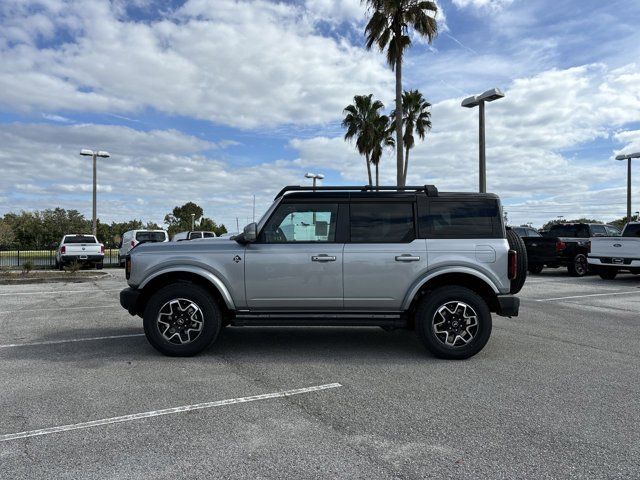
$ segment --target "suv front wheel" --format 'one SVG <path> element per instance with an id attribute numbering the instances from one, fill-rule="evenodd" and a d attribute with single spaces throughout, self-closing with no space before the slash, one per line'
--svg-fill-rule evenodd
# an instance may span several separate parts
<path id="1" fill-rule="evenodd" d="M 220 310 L 214 298 L 203 288 L 197 285 L 184 282 L 180 282 L 164 286 L 150 298 L 145 309 L 143 319 L 145 334 L 148 340 L 155 349 L 168 356 L 192 356 L 199 353 L 215 341 L 221 329 L 222 317 Z"/>
<path id="2" fill-rule="evenodd" d="M 424 346 L 435 356 L 448 359 L 466 359 L 481 351 L 489 339 L 492 328 L 492 320 L 490 311 L 486 302 L 476 293 L 468 288 L 455 286 L 444 286 L 426 294 L 418 306 L 415 319 L 417 332 Z"/>

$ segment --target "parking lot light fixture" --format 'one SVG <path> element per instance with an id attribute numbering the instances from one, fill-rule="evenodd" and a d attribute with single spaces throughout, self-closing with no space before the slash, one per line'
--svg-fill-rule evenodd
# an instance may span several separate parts
<path id="1" fill-rule="evenodd" d="M 640 152 L 629 154 L 621 154 L 616 156 L 614 160 L 620 161 L 627 160 L 627 223 L 631 222 L 631 160 L 635 158 L 640 158 Z"/>
<path id="2" fill-rule="evenodd" d="M 104 158 L 110 157 L 109 153 L 105 151 L 101 151 L 86 149 L 81 149 L 80 155 L 85 156 L 91 156 L 93 160 L 93 197 L 92 220 L 92 233 L 95 237 L 97 234 L 97 209 L 96 205 L 97 195 L 97 163 L 96 161 L 97 157 Z"/>
<path id="3" fill-rule="evenodd" d="M 485 103 L 494 101 L 504 97 L 504 93 L 498 88 L 493 88 L 480 94 L 465 98 L 460 105 L 466 108 L 472 108 L 479 107 L 479 193 L 486 193 L 486 159 L 485 136 Z"/>
<path id="4" fill-rule="evenodd" d="M 324 175 L 323 174 L 307 173 L 305 174 L 305 178 L 308 178 L 313 179 L 313 187 L 315 190 L 317 180 L 321 180 L 324 179 Z"/>

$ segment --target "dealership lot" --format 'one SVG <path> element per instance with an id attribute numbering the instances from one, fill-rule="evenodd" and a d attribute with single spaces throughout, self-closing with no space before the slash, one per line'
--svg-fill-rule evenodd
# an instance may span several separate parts
<path id="1" fill-rule="evenodd" d="M 522 293 L 521 317 L 511 319 L 495 317 L 492 339 L 480 355 L 463 362 L 442 361 L 428 356 L 410 331 L 387 332 L 376 328 L 227 328 L 216 345 L 199 357 L 182 359 L 159 356 L 142 335 L 141 319 L 131 317 L 118 305 L 118 291 L 125 286 L 122 271 L 111 271 L 111 278 L 93 283 L 0 286 L 0 478 L 439 478 L 633 478 L 640 469 L 640 278 L 625 274 L 610 282 L 597 277 L 569 278 L 564 271 L 546 271 L 529 279 Z"/>

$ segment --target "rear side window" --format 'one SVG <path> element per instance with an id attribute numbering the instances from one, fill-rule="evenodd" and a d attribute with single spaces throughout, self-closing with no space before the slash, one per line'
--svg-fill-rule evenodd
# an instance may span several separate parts
<path id="1" fill-rule="evenodd" d="M 350 207 L 350 239 L 352 243 L 397 243 L 410 242 L 416 239 L 413 203 L 384 203 L 352 203 Z"/>
<path id="2" fill-rule="evenodd" d="M 640 237 L 640 224 L 628 224 L 625 228 L 623 232 L 622 236 L 627 237 Z"/>
<path id="3" fill-rule="evenodd" d="M 495 200 L 434 200 L 429 203 L 428 230 L 432 236 L 448 238 L 456 237 L 481 238 L 499 238 L 503 236 L 499 205 Z"/>
<path id="4" fill-rule="evenodd" d="M 203 235 L 204 238 L 210 238 L 215 237 L 215 234 L 211 232 L 204 232 Z"/>
<path id="5" fill-rule="evenodd" d="M 605 226 L 605 227 L 609 236 L 620 236 L 621 234 L 620 230 L 615 227 L 608 225 Z"/>
<path id="6" fill-rule="evenodd" d="M 68 244 L 79 244 L 94 243 L 98 243 L 95 237 L 94 236 L 86 235 L 78 235 L 76 236 L 66 236 L 63 242 L 63 243 Z"/>
<path id="7" fill-rule="evenodd" d="M 590 237 L 589 229 L 587 225 L 563 224 L 551 226 L 547 236 L 556 237 L 584 238 Z"/>
<path id="8" fill-rule="evenodd" d="M 136 241 L 141 242 L 163 242 L 165 239 L 165 232 L 136 232 Z"/>

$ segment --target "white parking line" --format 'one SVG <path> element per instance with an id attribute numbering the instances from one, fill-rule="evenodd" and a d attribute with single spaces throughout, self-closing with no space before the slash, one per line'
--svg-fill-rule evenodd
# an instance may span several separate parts
<path id="1" fill-rule="evenodd" d="M 62 294 L 66 295 L 70 293 L 81 293 L 104 292 L 109 292 L 120 291 L 124 288 L 119 288 L 117 289 L 92 289 L 74 290 L 70 290 L 72 291 L 62 289 L 57 291 L 46 291 L 24 292 L 0 293 L 0 296 L 29 295 L 35 295 L 58 294 Z"/>
<path id="2" fill-rule="evenodd" d="M 56 340 L 36 342 L 10 344 L 0 345 L 0 349 L 1 349 L 30 346 L 50 345 L 80 342 L 86 341 L 90 341 L 110 339 L 114 339 L 145 336 L 141 333 L 139 334 L 128 334 L 107 336 L 91 337 L 72 339 Z"/>
<path id="3" fill-rule="evenodd" d="M 579 295 L 560 297 L 551 298 L 543 299 L 536 299 L 535 301 L 539 302 L 561 300 L 570 299 L 591 297 L 606 296 L 621 295 L 636 294 L 640 294 L 640 290 L 632 290 L 634 291 L 616 292 L 605 293 L 591 294 Z"/>
<path id="4" fill-rule="evenodd" d="M 217 401 L 195 404 L 114 417 L 86 422 L 15 433 L 0 435 L 0 442 L 45 435 L 73 430 L 95 427 L 104 425 L 138 420 L 146 418 L 179 413 L 195 410 L 205 409 L 234 404 L 285 397 L 335 388 L 343 386 L 338 383 L 332 383 L 323 385 L 309 387 L 266 394 L 243 397 Z"/>
<path id="5" fill-rule="evenodd" d="M 39 311 L 43 312 L 54 311 L 80 310 L 92 309 L 109 308 L 120 307 L 116 303 L 111 305 L 94 306 L 78 307 L 71 307 L 49 308 L 27 309 L 21 309 L 0 311 L 0 314 L 18 313 L 29 312 L 34 312 Z"/>

